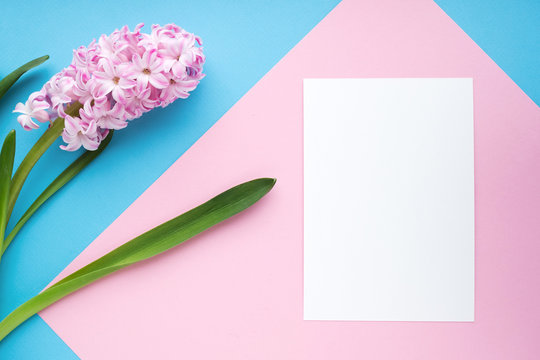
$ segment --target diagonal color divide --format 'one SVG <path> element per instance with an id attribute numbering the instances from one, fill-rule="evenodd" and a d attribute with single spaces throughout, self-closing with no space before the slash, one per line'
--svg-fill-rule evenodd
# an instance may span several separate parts
<path id="1" fill-rule="evenodd" d="M 540 74 L 538 70 L 540 66 L 540 29 L 540 2 L 535 0 L 496 1 L 484 0 L 434 0 L 485 52 L 524 90 L 524 91 L 536 104 L 540 106 Z"/>
<path id="2" fill-rule="evenodd" d="M 540 228 L 535 216 L 540 212 L 538 156 L 540 152 L 540 113 L 536 105 L 432 1 L 398 2 L 393 1 L 363 2 L 349 0 L 340 4 L 139 198 L 66 269 L 62 276 L 145 230 L 194 205 L 225 188 L 246 179 L 261 176 L 275 176 L 279 179 L 273 193 L 247 212 L 171 252 L 110 277 L 66 299 L 40 314 L 73 350 L 84 359 L 146 358 L 271 359 L 347 359 L 370 358 L 384 359 L 529 358 L 540 350 L 535 334 L 540 330 L 540 312 L 538 304 L 538 260 Z M 470 77 L 474 79 L 476 206 L 476 317 L 474 323 L 440 323 L 306 322 L 302 318 L 302 79 L 319 77 Z"/>

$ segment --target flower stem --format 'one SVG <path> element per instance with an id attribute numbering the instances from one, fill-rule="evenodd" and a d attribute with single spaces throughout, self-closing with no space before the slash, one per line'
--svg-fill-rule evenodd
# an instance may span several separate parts
<path id="1" fill-rule="evenodd" d="M 7 212 L 8 198 L 13 167 L 15 148 L 15 131 L 11 130 L 6 137 L 0 152 L 0 244 L 3 248 L 3 243 L 7 222 Z"/>
<path id="2" fill-rule="evenodd" d="M 86 151 L 62 172 L 41 194 L 28 209 L 14 227 L 4 240 L 3 247 L 0 247 L 0 257 L 1 257 L 11 242 L 21 229 L 36 211 L 53 195 L 68 182 L 72 179 L 81 171 L 103 152 L 110 142 L 113 135 L 114 130 L 110 130 L 109 134 L 101 143 L 97 150 L 93 151 Z"/>
<path id="3" fill-rule="evenodd" d="M 6 221 L 9 219 L 19 194 L 31 170 L 39 159 L 61 134 L 64 128 L 64 118 L 58 117 L 52 124 L 43 134 L 27 154 L 19 166 L 13 177 L 11 184 L 8 202 L 7 217 Z M 67 108 L 66 113 L 72 116 L 77 115 L 82 106 L 79 102 L 75 102 Z"/>

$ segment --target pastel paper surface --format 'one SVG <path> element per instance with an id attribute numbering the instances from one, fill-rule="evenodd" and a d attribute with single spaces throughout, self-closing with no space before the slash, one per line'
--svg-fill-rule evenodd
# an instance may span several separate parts
<path id="1" fill-rule="evenodd" d="M 419 321 L 474 321 L 474 191 L 473 94 L 472 79 L 456 78 L 374 78 L 368 79 L 304 79 L 304 320 Z"/>
<path id="2" fill-rule="evenodd" d="M 537 260 L 540 232 L 537 216 L 540 211 L 540 174 L 537 163 L 540 152 L 540 109 L 431 1 L 399 2 L 386 0 L 375 2 L 344 1 L 334 10 L 100 236 L 62 275 L 70 272 L 143 231 L 191 207 L 231 185 L 256 176 L 276 176 L 279 181 L 271 194 L 245 213 L 169 253 L 112 276 L 77 293 L 43 312 L 42 316 L 79 356 L 85 359 L 209 358 L 230 359 L 248 358 L 267 359 L 357 359 L 362 357 L 384 359 L 482 359 L 533 358 L 540 351 L 536 336 L 540 328 L 540 311 L 537 306 L 540 264 Z M 302 79 L 317 77 L 470 77 L 474 78 L 476 213 L 476 318 L 474 323 L 307 322 L 302 319 Z M 328 46 L 341 53 L 338 57 L 327 54 Z"/>

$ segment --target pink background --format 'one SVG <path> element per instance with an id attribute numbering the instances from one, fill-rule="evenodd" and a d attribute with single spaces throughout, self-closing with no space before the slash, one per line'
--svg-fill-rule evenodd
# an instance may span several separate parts
<path id="1" fill-rule="evenodd" d="M 163 255 L 115 274 L 65 299 L 40 314 L 82 359 L 360 359 L 533 359 L 540 351 L 538 336 L 540 329 L 539 291 L 540 265 L 538 260 L 540 232 L 540 110 L 466 34 L 431 1 L 344 1 L 287 55 L 206 134 L 163 175 L 68 267 L 61 277 L 138 234 L 194 206 L 230 186 L 255 177 L 270 176 L 279 178 L 275 190 L 248 211 Z M 474 77 L 476 189 L 476 322 L 469 323 L 344 322 L 302 320 L 302 163 L 302 79 L 320 77 Z"/>

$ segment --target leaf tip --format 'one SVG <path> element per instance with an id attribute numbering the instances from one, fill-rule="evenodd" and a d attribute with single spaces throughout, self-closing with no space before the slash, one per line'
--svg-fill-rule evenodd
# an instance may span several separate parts
<path id="1" fill-rule="evenodd" d="M 266 184 L 268 188 L 267 192 L 269 192 L 275 185 L 277 181 L 277 179 L 276 178 L 272 178 L 268 177 L 269 178 L 262 178 L 258 180 L 260 180 Z"/>
<path id="2" fill-rule="evenodd" d="M 15 135 L 16 133 L 14 129 L 13 129 L 9 131 L 5 138 L 5 144 L 12 143 L 16 142 L 15 141 Z"/>
<path id="3" fill-rule="evenodd" d="M 45 55 L 40 57 L 32 61 L 35 65 L 31 67 L 34 67 L 43 63 L 49 59 L 50 57 L 49 55 Z"/>

